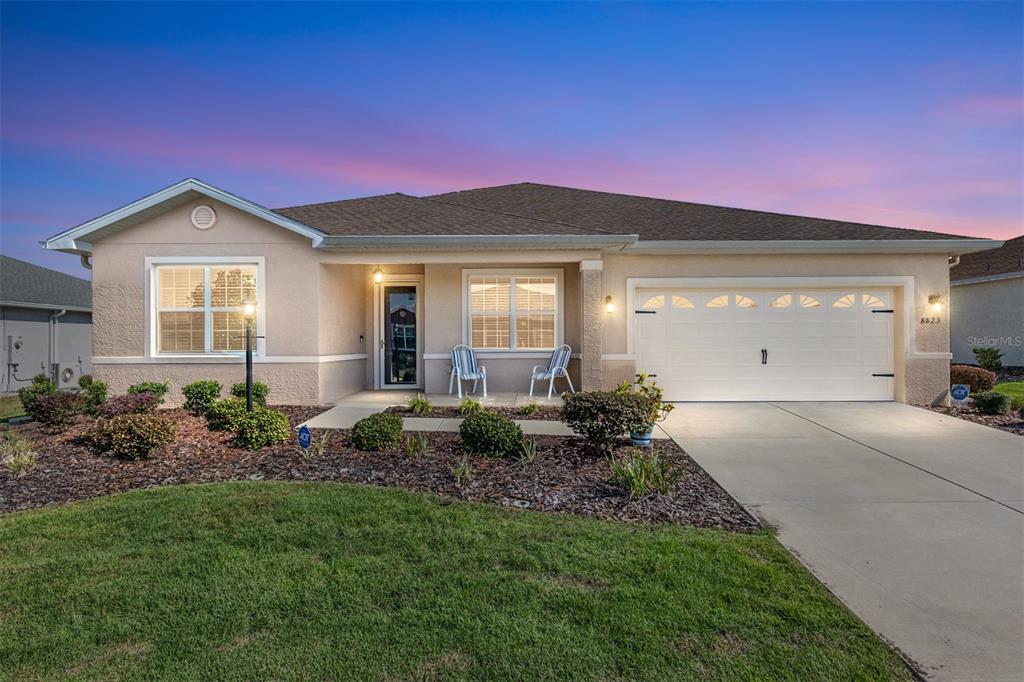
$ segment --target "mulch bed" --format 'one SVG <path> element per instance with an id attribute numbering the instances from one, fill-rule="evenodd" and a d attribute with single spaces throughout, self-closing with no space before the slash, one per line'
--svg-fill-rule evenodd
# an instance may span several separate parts
<path id="1" fill-rule="evenodd" d="M 1007 415 L 983 415 L 974 408 L 969 406 L 960 411 L 954 407 L 938 406 L 924 406 L 928 409 L 944 414 L 1009 432 L 1024 437 L 1024 420 L 1016 410 Z"/>
<path id="2" fill-rule="evenodd" d="M 511 507 L 647 523 L 670 522 L 699 527 L 747 531 L 759 528 L 759 524 L 673 441 L 655 441 L 660 454 L 683 472 L 668 495 L 629 501 L 623 491 L 609 481 L 608 462 L 588 450 L 581 438 L 538 436 L 538 455 L 534 464 L 524 465 L 508 460 L 472 456 L 472 478 L 458 485 L 452 472 L 462 455 L 457 433 L 429 433 L 429 453 L 412 457 L 401 451 L 366 453 L 349 448 L 347 431 L 335 431 L 323 455 L 307 459 L 293 443 L 250 452 L 233 447 L 231 433 L 207 431 L 204 421 L 179 409 L 165 411 L 179 424 L 177 442 L 158 451 L 147 461 L 123 461 L 94 453 L 81 437 L 90 424 L 85 418 L 59 435 L 47 434 L 34 422 L 10 427 L 35 441 L 39 455 L 38 467 L 19 479 L 0 469 L 0 511 L 31 509 L 135 489 L 177 484 L 237 480 L 284 480 L 339 481 L 433 492 L 444 496 Z M 294 426 L 326 408 L 282 406 Z"/>
<path id="3" fill-rule="evenodd" d="M 521 407 L 499 406 L 485 406 L 488 411 L 497 412 L 515 420 L 526 420 L 559 421 L 561 416 L 561 407 L 551 405 L 543 405 L 533 414 L 525 414 Z M 428 414 L 414 415 L 407 406 L 393 406 L 386 409 L 387 412 L 393 412 L 409 418 L 417 417 L 432 418 L 463 418 L 456 407 L 451 406 L 441 407 L 433 407 Z"/>

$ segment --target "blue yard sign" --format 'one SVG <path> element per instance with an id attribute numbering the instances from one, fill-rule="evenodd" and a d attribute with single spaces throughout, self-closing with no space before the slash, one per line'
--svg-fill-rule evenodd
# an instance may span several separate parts
<path id="1" fill-rule="evenodd" d="M 299 429 L 298 434 L 298 443 L 303 449 L 307 449 L 311 446 L 312 438 L 311 431 L 306 425 L 302 425 Z"/>
<path id="2" fill-rule="evenodd" d="M 950 394 L 952 398 L 956 403 L 958 407 L 962 407 L 970 394 L 970 389 L 969 385 L 959 384 L 955 384 L 951 386 Z"/>

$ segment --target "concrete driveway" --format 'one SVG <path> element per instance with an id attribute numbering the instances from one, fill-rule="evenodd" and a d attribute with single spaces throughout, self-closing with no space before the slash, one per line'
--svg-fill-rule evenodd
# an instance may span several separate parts
<path id="1" fill-rule="evenodd" d="M 917 663 L 931 680 L 1024 680 L 1024 438 L 899 403 L 680 403 L 662 427 L 749 510 L 779 529 L 779 538 L 853 611 Z"/>

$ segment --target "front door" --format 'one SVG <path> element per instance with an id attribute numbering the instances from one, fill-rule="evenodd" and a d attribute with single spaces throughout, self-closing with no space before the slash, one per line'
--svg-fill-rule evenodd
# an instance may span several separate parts
<path id="1" fill-rule="evenodd" d="M 397 388 L 421 388 L 421 380 L 419 369 L 419 285 L 415 283 L 395 283 L 381 284 L 381 294 L 382 309 L 380 313 L 379 346 L 381 350 L 381 386 Z"/>

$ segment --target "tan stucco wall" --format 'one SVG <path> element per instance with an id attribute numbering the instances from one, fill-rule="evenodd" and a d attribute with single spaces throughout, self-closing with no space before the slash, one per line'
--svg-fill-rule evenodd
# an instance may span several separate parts
<path id="1" fill-rule="evenodd" d="M 627 352 L 627 324 L 631 323 L 631 311 L 627 297 L 627 278 L 648 277 L 740 278 L 755 277 L 914 277 L 914 301 L 908 303 L 913 306 L 914 341 L 909 356 L 906 352 L 905 303 L 897 288 L 894 304 L 895 399 L 918 404 L 945 401 L 948 387 L 948 358 L 915 358 L 914 353 L 948 353 L 948 315 L 942 311 L 939 324 L 922 324 L 920 319 L 934 316 L 928 309 L 929 294 L 938 294 L 948 302 L 948 264 L 946 255 L 839 254 L 761 255 L 609 255 L 605 257 L 602 276 L 603 294 L 612 296 L 617 305 L 614 313 L 604 315 L 603 354 L 619 355 Z M 606 386 L 631 374 L 632 362 L 616 359 L 603 362 L 603 382 Z"/>
<path id="2" fill-rule="evenodd" d="M 974 347 L 996 347 L 1003 351 L 1003 365 L 1024 365 L 1024 296 L 1024 276 L 1014 278 L 954 286 L 950 287 L 950 316 L 951 322 L 950 341 L 954 362 L 976 364 L 973 352 Z"/>

